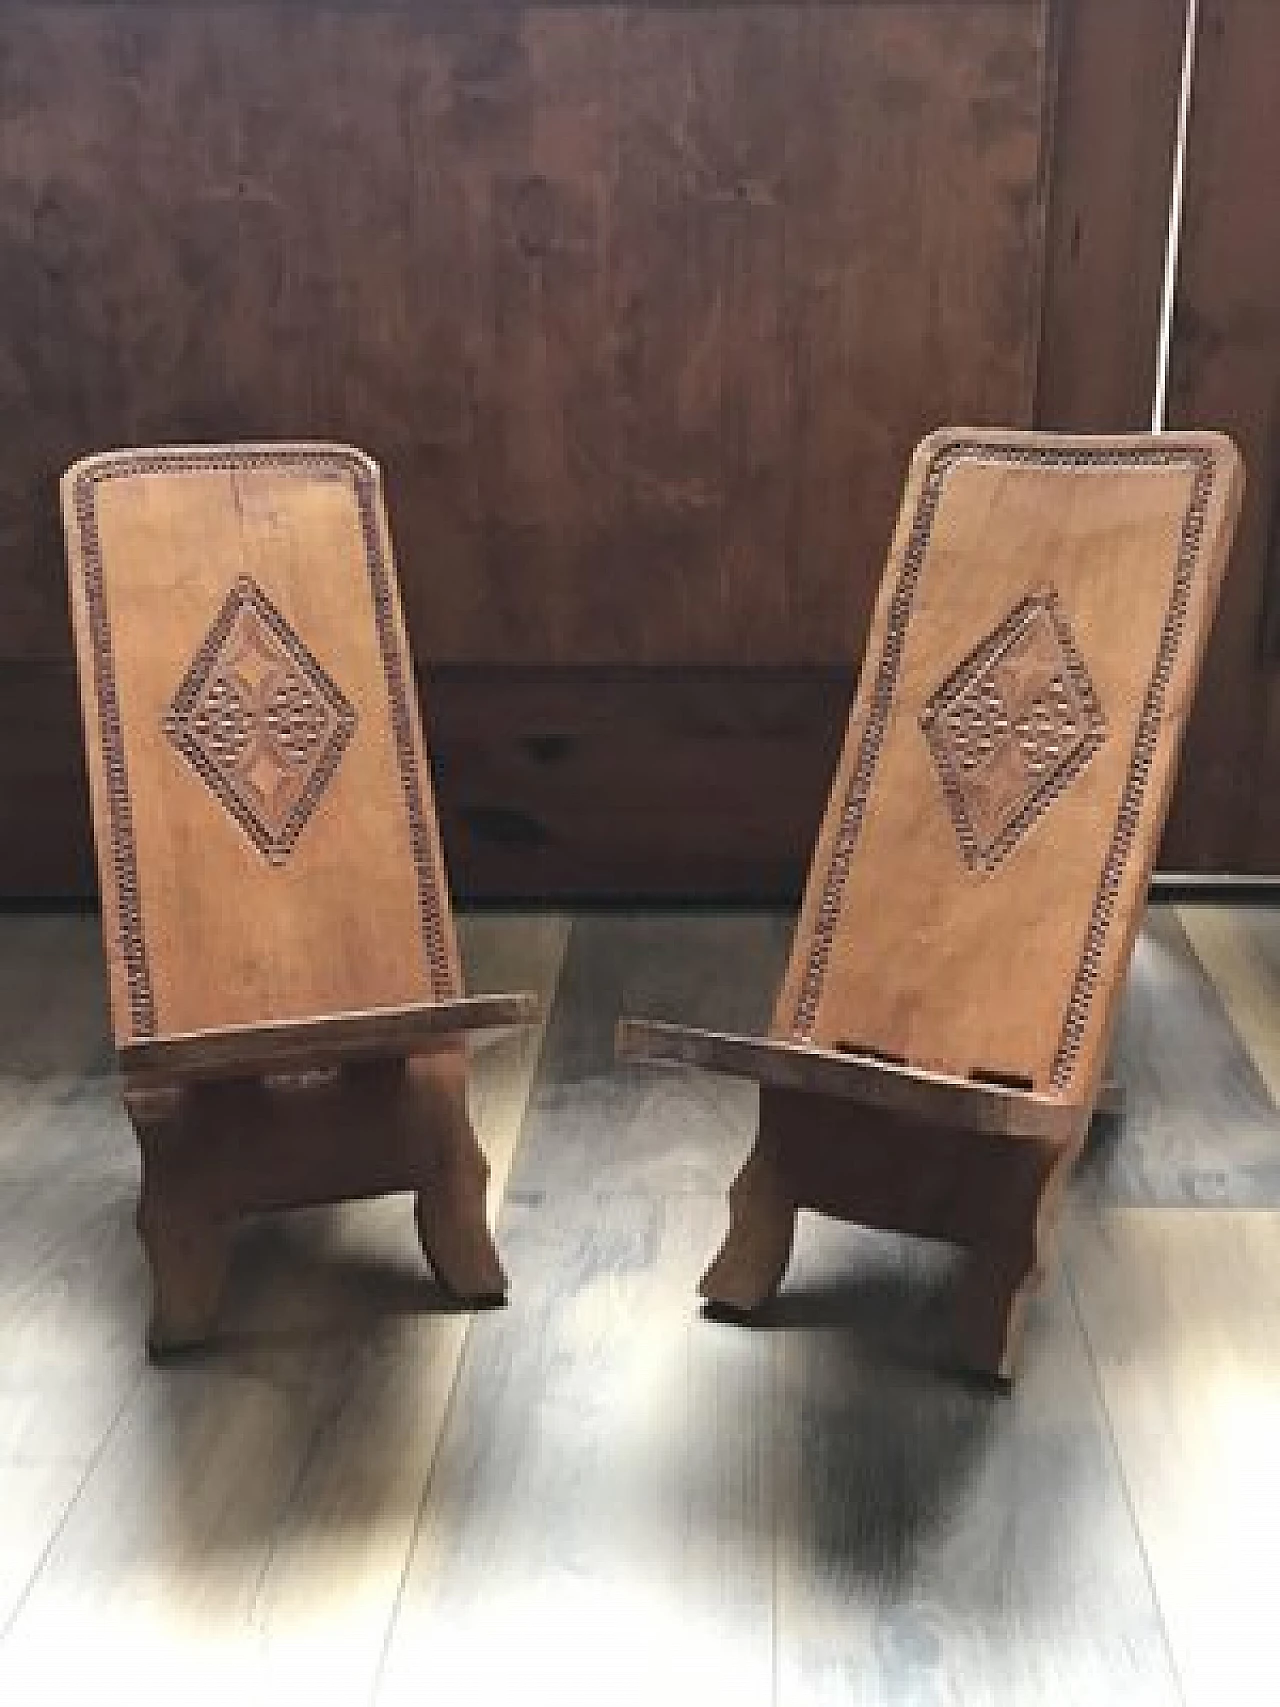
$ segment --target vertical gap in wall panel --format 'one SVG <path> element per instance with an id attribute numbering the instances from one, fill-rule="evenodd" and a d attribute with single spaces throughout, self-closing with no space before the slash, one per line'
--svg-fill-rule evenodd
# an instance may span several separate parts
<path id="1" fill-rule="evenodd" d="M 1183 208 L 1185 156 L 1194 66 L 1199 0 L 1188 0 L 1180 92 L 1178 124 L 1160 317 L 1155 389 L 1151 424 L 1153 433 L 1164 431 L 1173 316 L 1174 312 Z"/>

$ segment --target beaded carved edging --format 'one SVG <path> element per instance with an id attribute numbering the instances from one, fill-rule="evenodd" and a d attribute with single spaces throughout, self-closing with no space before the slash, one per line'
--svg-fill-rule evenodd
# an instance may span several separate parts
<path id="1" fill-rule="evenodd" d="M 422 810 L 423 789 L 420 780 L 413 725 L 396 628 L 393 591 L 383 551 L 375 485 L 364 464 L 356 464 L 353 475 L 391 713 L 418 890 L 421 924 L 433 992 L 439 1000 L 455 994 L 440 902 L 442 886 Z"/>
<path id="2" fill-rule="evenodd" d="M 151 1036 L 156 1030 L 155 1003 L 141 921 L 141 909 L 127 772 L 114 673 L 92 478 L 87 471 L 77 478 L 73 495 L 89 624 L 94 692 L 107 788 L 108 843 L 115 884 L 121 951 L 125 967 L 131 1021 L 135 1035 Z"/>
<path id="3" fill-rule="evenodd" d="M 1155 663 L 1144 701 L 1116 826 L 1097 892 L 1087 934 L 1050 1073 L 1050 1083 L 1056 1090 L 1066 1087 L 1078 1058 L 1122 875 L 1137 832 L 1141 809 L 1157 745 L 1165 698 L 1185 626 L 1187 606 L 1204 531 L 1213 479 L 1213 461 L 1208 452 L 1189 452 L 1183 457 L 1195 470 L 1190 504 L 1183 520 L 1170 603 L 1166 611 Z"/>
<path id="4" fill-rule="evenodd" d="M 1082 1044 L 1120 883 L 1136 834 L 1163 715 L 1165 695 L 1181 641 L 1212 488 L 1213 460 L 1209 452 L 1185 446 L 1141 448 L 1035 447 L 978 441 L 943 445 L 928 464 L 903 555 L 902 568 L 890 599 L 884 640 L 870 692 L 858 756 L 841 811 L 833 852 L 824 878 L 812 940 L 796 1005 L 792 1034 L 800 1041 L 811 1041 L 852 860 L 889 719 L 909 621 L 948 472 L 965 461 L 1062 468 L 1188 467 L 1193 473 L 1192 492 L 1181 528 L 1172 588 L 1153 669 L 1143 701 L 1119 812 L 1102 870 L 1050 1074 L 1052 1088 L 1062 1090 L 1069 1081 Z"/>
<path id="5" fill-rule="evenodd" d="M 441 905 L 441 882 L 423 817 L 421 779 L 406 684 L 397 641 L 394 594 L 379 529 L 376 485 L 361 457 L 339 449 L 313 450 L 259 447 L 238 452 L 194 447 L 173 452 L 121 453 L 93 460 L 78 473 L 72 492 L 80 544 L 81 568 L 89 620 L 94 691 L 107 784 L 107 833 L 119 918 L 120 950 L 124 961 L 133 1031 L 138 1038 L 156 1034 L 156 1010 L 143 929 L 136 853 L 96 509 L 96 485 L 108 480 L 135 475 L 274 468 L 295 469 L 328 479 L 350 479 L 355 496 L 374 606 L 415 874 L 423 944 L 433 997 L 442 1000 L 455 993 Z"/>

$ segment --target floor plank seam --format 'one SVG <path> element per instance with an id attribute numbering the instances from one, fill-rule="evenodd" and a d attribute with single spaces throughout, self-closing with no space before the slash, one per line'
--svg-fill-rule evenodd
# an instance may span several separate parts
<path id="1" fill-rule="evenodd" d="M 771 1468 L 771 1621 L 770 1644 L 770 1697 L 773 1707 L 781 1707 L 781 1645 L 780 1641 L 781 1595 L 780 1533 L 782 1508 L 780 1468 L 784 1460 L 781 1448 L 781 1422 L 779 1398 L 782 1388 L 780 1365 L 783 1349 L 776 1338 L 770 1344 L 770 1374 L 772 1427 L 770 1440 Z"/>
<path id="2" fill-rule="evenodd" d="M 391 1647 L 404 1604 L 408 1582 L 421 1535 L 436 1470 L 470 1352 L 475 1313 L 468 1316 L 423 1482 L 410 1536 L 389 1610 L 367 1700 L 372 1707 L 382 1692 Z M 496 1234 L 500 1230 L 501 1216 L 541 1078 L 545 1054 L 560 993 L 563 971 L 573 927 L 567 929 L 554 985 L 542 1023 L 517 1130 L 509 1152 L 506 1169 L 491 1213 Z"/>
<path id="3" fill-rule="evenodd" d="M 335 1377 L 333 1402 L 326 1406 L 316 1421 L 306 1448 L 300 1455 L 297 1467 L 273 1528 L 269 1543 L 257 1573 L 249 1603 L 246 1621 L 250 1629 L 258 1629 L 259 1647 L 266 1647 L 267 1631 L 261 1619 L 263 1593 L 306 1478 L 326 1437 L 336 1425 L 351 1398 L 352 1378 L 359 1359 L 359 1345 L 351 1345 L 346 1351 Z"/>
<path id="4" fill-rule="evenodd" d="M 424 1472 L 422 1489 L 379 1649 L 367 1702 L 373 1707 L 381 1693 L 391 1646 L 398 1624 L 431 1493 L 433 1479 L 455 1404 L 460 1383 L 469 1353 L 475 1317 L 472 1313 L 467 1322 L 429 1459 Z"/>
<path id="5" fill-rule="evenodd" d="M 1182 1707 L 1189 1707 L 1184 1681 L 1175 1654 L 1164 1605 L 1160 1595 L 1146 1541 L 1138 1516 L 1093 1343 L 1079 1298 L 1069 1259 L 1063 1255 L 1062 1268 L 1066 1287 L 1082 1338 L 1094 1387 L 1102 1413 L 1114 1467 L 1156 1615 L 1172 1681 Z"/>
<path id="6" fill-rule="evenodd" d="M 99 1441 L 38 1558 L 9 1618 L 0 1632 L 0 1645 L 10 1637 L 50 1558 L 129 1409 L 140 1391 L 146 1372 L 146 1365 L 141 1365 Z"/>

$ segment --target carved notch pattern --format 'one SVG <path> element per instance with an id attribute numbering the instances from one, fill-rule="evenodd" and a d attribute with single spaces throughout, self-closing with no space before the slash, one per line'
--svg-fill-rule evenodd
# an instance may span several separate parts
<path id="1" fill-rule="evenodd" d="M 1092 683 L 1053 588 L 1025 598 L 945 680 L 926 704 L 919 720 L 939 772 L 946 801 L 966 864 L 974 871 L 993 871 L 1050 805 L 1077 778 L 1105 737 L 1105 720 Z"/>
<path id="2" fill-rule="evenodd" d="M 249 577 L 239 577 L 182 681 L 163 723 L 166 733 L 215 796 L 273 865 L 284 864 L 333 777 L 357 723 L 355 710 L 278 609 Z"/>

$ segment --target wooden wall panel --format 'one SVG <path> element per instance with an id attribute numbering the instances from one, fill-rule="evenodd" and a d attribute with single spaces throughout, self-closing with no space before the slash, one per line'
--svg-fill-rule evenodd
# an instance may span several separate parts
<path id="1" fill-rule="evenodd" d="M 428 694 L 445 842 L 459 887 L 465 895 L 522 898 L 529 896 L 738 900 L 796 895 L 834 771 L 854 682 L 849 669 L 809 667 L 744 671 L 700 668 L 675 671 L 446 669 L 433 678 Z"/>
<path id="2" fill-rule="evenodd" d="M 0 755 L 0 780 L 44 766 L 39 808 L 0 839 L 0 893 L 87 870 L 67 714 L 67 625 L 53 488 L 70 457 L 111 443 L 208 437 L 335 436 L 363 444 L 384 462 L 415 651 L 424 677 L 442 685 L 442 740 L 443 804 L 462 892 L 784 893 L 795 888 L 825 787 L 911 444 L 944 421 L 1115 427 L 1141 423 L 1163 237 L 1155 217 L 1171 154 L 1181 0 L 745 0 L 738 4 L 543 5 L 501 0 L 94 0 L 9 0 L 0 9 L 0 698 L 41 687 L 48 726 L 33 752 Z M 499 833 L 523 822 L 548 833 L 537 858 Z M 530 760 L 530 726 L 562 755 L 555 765 Z"/>
<path id="3" fill-rule="evenodd" d="M 1042 242 L 1047 0 L 673 7 L 314 6 L 261 4 L 5 6 L 0 119 L 0 400 L 12 435 L 0 464 L 0 555 L 17 565 L 0 586 L 0 642 L 11 655 L 62 653 L 65 632 L 59 555 L 47 508 L 52 467 L 80 450 L 122 441 L 331 433 L 357 440 L 385 464 L 415 641 L 430 662 L 674 664 L 843 661 L 867 619 L 867 561 L 881 557 L 908 449 L 939 422 L 1026 420 L 1034 389 Z"/>
<path id="4" fill-rule="evenodd" d="M 1201 0 L 1193 96 L 1188 133 L 1182 247 L 1172 342 L 1168 408 L 1170 425 L 1210 424 L 1232 433 L 1245 455 L 1248 481 L 1244 513 L 1187 745 L 1185 780 L 1166 840 L 1166 865 L 1180 869 L 1280 874 L 1280 427 L 1280 226 L 1272 211 L 1276 165 L 1280 157 L 1280 103 L 1276 99 L 1280 51 L 1280 9 L 1270 0 Z"/>
<path id="5" fill-rule="evenodd" d="M 1035 425 L 1067 431 L 1145 430 L 1150 422 L 1155 391 L 1166 249 L 1173 185 L 1187 0 L 1071 0 L 1055 9 L 1056 87 L 1044 300 Z"/>
<path id="6" fill-rule="evenodd" d="M 86 897 L 96 892 L 86 773 L 82 753 L 78 700 L 72 664 L 8 663 L 0 667 L 0 894 L 3 898 Z"/>

